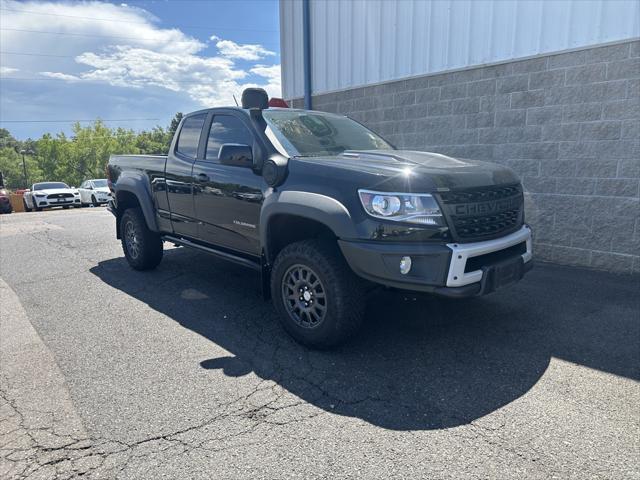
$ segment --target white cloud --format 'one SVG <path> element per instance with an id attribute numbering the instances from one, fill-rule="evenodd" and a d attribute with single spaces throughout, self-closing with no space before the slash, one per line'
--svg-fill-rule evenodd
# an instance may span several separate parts
<path id="1" fill-rule="evenodd" d="M 51 78 L 69 81 L 79 81 L 82 79 L 74 75 L 71 75 L 58 72 L 50 72 L 46 71 L 44 72 L 40 72 L 39 71 L 40 75 Z"/>
<path id="2" fill-rule="evenodd" d="M 266 49 L 261 45 L 257 44 L 239 44 L 229 40 L 218 40 L 216 46 L 222 55 L 228 58 L 235 59 L 239 59 L 251 61 L 259 60 L 267 56 L 274 56 L 275 52 L 270 51 Z M 214 34 L 211 39 L 217 38 Z"/>
<path id="3" fill-rule="evenodd" d="M 202 52 L 207 48 L 207 44 L 174 28 L 161 28 L 156 18 L 141 8 L 91 1 L 79 3 L 0 0 L 3 9 L 3 23 L 17 30 L 69 32 L 75 35 L 48 35 L 6 30 L 0 32 L 3 50 L 40 53 L 60 57 L 32 56 L 16 57 L 16 66 L 30 77 L 42 76 L 69 82 L 101 82 L 115 86 L 137 89 L 136 95 L 144 95 L 144 86 L 184 93 L 203 106 L 233 105 L 232 94 L 239 96 L 245 86 L 258 86 L 264 88 L 273 96 L 280 96 L 279 66 L 255 65 L 244 70 L 236 66 L 234 59 L 254 61 L 276 54 L 257 44 L 240 44 L 211 35 L 220 53 L 216 56 L 205 56 Z M 250 73 L 262 78 L 263 82 L 245 82 Z"/>
<path id="4" fill-rule="evenodd" d="M 281 97 L 281 65 L 275 65 L 269 66 L 261 65 L 257 65 L 250 69 L 250 72 L 254 74 L 267 79 L 267 84 L 261 86 L 266 90 L 270 97 Z"/>
<path id="5" fill-rule="evenodd" d="M 19 71 L 19 69 L 17 68 L 1 66 L 0 69 L 0 74 L 4 75 L 7 74 L 15 73 Z"/>
<path id="6" fill-rule="evenodd" d="M 1 1 L 2 7 L 6 9 L 2 14 L 4 27 L 9 25 L 12 30 L 2 30 L 3 50 L 8 50 L 7 46 L 29 47 L 29 51 L 53 53 L 98 48 L 106 44 L 126 44 L 158 51 L 190 54 L 194 54 L 206 47 L 204 43 L 176 29 L 161 28 L 157 24 L 157 19 L 141 8 L 127 7 L 95 1 L 73 3 L 61 2 L 19 2 L 12 0 Z M 33 34 L 38 31 L 74 33 L 74 35 L 61 35 Z M 18 30 L 31 30 L 26 32 Z"/>
<path id="7" fill-rule="evenodd" d="M 267 78 L 271 81 L 275 82 L 276 81 L 280 82 L 281 74 L 281 65 L 273 65 L 269 66 L 261 65 L 256 65 L 250 69 L 250 72 L 263 77 Z"/>

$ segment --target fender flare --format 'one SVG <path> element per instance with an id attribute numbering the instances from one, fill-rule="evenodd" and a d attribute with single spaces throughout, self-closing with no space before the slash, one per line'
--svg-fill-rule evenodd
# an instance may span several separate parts
<path id="1" fill-rule="evenodd" d="M 159 231 L 155 214 L 152 195 L 148 187 L 148 179 L 143 175 L 138 173 L 134 174 L 124 174 L 119 177 L 115 186 L 116 200 L 120 192 L 127 192 L 133 194 L 137 199 L 144 216 L 147 226 L 150 230 L 155 232 Z M 122 213 L 118 207 L 118 218 Z"/>
<path id="2" fill-rule="evenodd" d="M 355 227 L 348 209 L 336 199 L 321 194 L 301 191 L 284 191 L 273 193 L 266 198 L 261 209 L 260 220 L 261 229 L 260 233 L 262 246 L 268 263 L 273 261 L 268 243 L 270 219 L 278 215 L 291 215 L 319 222 L 327 227 L 339 238 L 356 238 Z"/>

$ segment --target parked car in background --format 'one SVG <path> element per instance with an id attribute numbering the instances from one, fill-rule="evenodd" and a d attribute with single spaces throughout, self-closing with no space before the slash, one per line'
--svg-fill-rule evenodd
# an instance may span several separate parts
<path id="1" fill-rule="evenodd" d="M 76 188 L 72 188 L 62 182 L 41 182 L 32 185 L 31 190 L 23 193 L 23 202 L 25 211 L 30 212 L 33 210 L 40 211 L 44 208 L 56 207 L 60 206 L 67 209 L 71 206 L 80 207 L 81 205 L 79 192 Z"/>
<path id="2" fill-rule="evenodd" d="M 0 213 L 10 213 L 14 210 L 13 209 L 10 202 L 10 198 L 9 194 L 6 189 L 0 187 Z"/>
<path id="3" fill-rule="evenodd" d="M 83 205 L 88 205 L 99 206 L 108 203 L 111 198 L 111 196 L 106 179 L 90 179 L 83 182 L 79 188 L 81 204 Z"/>

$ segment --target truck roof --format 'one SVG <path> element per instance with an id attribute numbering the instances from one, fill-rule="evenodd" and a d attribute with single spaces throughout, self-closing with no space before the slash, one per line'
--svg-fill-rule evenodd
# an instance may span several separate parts
<path id="1" fill-rule="evenodd" d="M 241 107 L 233 106 L 222 106 L 220 107 L 212 107 L 188 113 L 183 116 L 186 117 L 218 110 L 232 110 L 242 112 L 249 115 L 251 109 L 246 109 Z M 319 111 L 302 109 L 292 108 L 274 107 L 270 107 L 264 110 L 277 111 L 306 112 L 309 112 L 321 114 L 344 116 L 344 115 L 337 114 L 330 112 Z"/>

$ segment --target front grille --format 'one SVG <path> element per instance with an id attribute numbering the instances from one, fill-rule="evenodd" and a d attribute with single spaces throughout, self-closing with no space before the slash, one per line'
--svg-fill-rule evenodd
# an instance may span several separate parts
<path id="1" fill-rule="evenodd" d="M 510 229 L 518 225 L 520 214 L 520 209 L 513 209 L 493 215 L 470 217 L 452 217 L 457 234 L 460 238 L 465 239 L 492 236 Z"/>
<path id="2" fill-rule="evenodd" d="M 73 198 L 74 195 L 70 193 L 61 193 L 57 194 L 51 194 L 46 197 L 49 199 L 68 198 Z"/>
<path id="3" fill-rule="evenodd" d="M 479 203 L 511 197 L 522 194 L 522 189 L 520 185 L 508 185 L 506 186 L 490 187 L 465 191 L 460 191 L 444 192 L 439 194 L 444 204 L 458 204 Z"/>
<path id="4" fill-rule="evenodd" d="M 523 202 L 522 187 L 518 184 L 487 187 L 439 193 L 439 197 L 453 234 L 456 241 L 464 242 L 481 241 L 506 235 L 518 229 L 523 223 Z"/>

